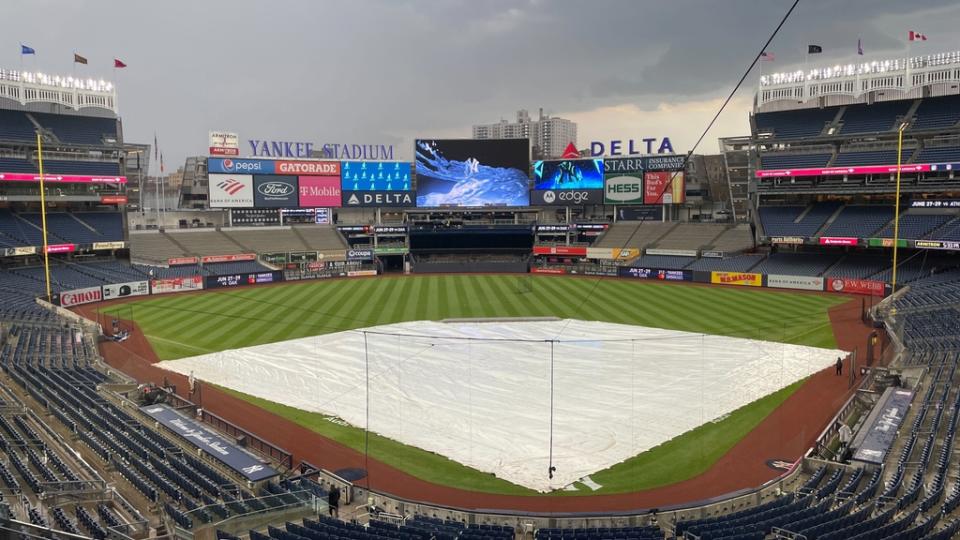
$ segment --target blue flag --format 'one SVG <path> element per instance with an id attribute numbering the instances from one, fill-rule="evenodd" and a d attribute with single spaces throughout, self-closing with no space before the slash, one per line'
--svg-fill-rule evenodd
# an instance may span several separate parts
<path id="1" fill-rule="evenodd" d="M 28 46 L 21 44 L 21 55 L 35 54 L 35 49 L 32 48 Z"/>

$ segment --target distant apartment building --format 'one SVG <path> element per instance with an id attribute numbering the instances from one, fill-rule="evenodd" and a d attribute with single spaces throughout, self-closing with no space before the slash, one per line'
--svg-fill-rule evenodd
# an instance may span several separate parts
<path id="1" fill-rule="evenodd" d="M 509 122 L 503 118 L 499 123 L 474 125 L 472 129 L 472 137 L 476 139 L 503 139 L 526 138 L 530 141 L 533 159 L 560 158 L 568 144 L 572 142 L 576 145 L 577 141 L 577 124 L 569 120 L 544 114 L 541 107 L 537 119 L 532 119 L 526 109 L 518 110 L 516 122 Z"/>

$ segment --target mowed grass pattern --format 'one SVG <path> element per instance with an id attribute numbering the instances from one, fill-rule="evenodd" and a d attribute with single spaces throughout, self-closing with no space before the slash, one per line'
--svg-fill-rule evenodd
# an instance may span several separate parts
<path id="1" fill-rule="evenodd" d="M 544 276 L 444 275 L 320 281 L 160 297 L 119 305 L 107 310 L 120 318 L 136 320 L 162 359 L 171 359 L 332 332 L 404 321 L 463 317 L 552 316 L 639 325 L 824 347 L 836 346 L 826 309 L 846 300 L 839 297 L 728 287 L 706 287 L 615 279 L 596 279 Z M 559 491 L 564 495 L 629 492 L 671 484 L 703 473 L 800 386 L 796 384 L 739 409 L 721 421 L 709 423 L 591 477 L 604 487 L 594 492 L 581 485 L 577 492 Z M 534 495 L 532 491 L 434 454 L 373 435 L 369 448 L 371 457 L 435 483 L 484 492 Z M 363 452 L 363 430 L 339 425 L 322 416 L 230 391 L 243 398 L 357 450 Z"/>

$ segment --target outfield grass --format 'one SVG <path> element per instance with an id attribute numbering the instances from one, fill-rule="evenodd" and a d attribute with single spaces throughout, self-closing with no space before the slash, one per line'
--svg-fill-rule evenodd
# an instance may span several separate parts
<path id="1" fill-rule="evenodd" d="M 318 281 L 281 286 L 215 291 L 197 295 L 160 296 L 107 309 L 112 315 L 137 321 L 161 359 L 165 360 L 344 330 L 405 321 L 457 317 L 554 316 L 647 326 L 824 347 L 836 347 L 826 309 L 846 300 L 839 297 L 723 287 L 699 287 L 626 280 L 603 280 L 539 276 L 452 275 Z M 674 483 L 703 473 L 801 385 L 797 383 L 735 411 L 725 419 L 703 426 L 590 477 L 604 487 L 596 493 L 628 492 Z M 479 491 L 509 494 L 534 494 L 529 490 L 464 466 L 443 457 L 371 434 L 370 456 L 434 483 Z M 363 450 L 363 430 L 332 422 L 323 416 L 227 390 L 232 393 L 356 450 Z"/>

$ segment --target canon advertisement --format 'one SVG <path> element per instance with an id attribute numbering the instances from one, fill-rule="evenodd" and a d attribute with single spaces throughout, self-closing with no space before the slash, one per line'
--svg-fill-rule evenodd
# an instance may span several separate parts
<path id="1" fill-rule="evenodd" d="M 272 283 L 282 281 L 282 271 L 270 271 L 272 272 L 249 273 L 245 273 L 211 276 L 205 276 L 204 288 L 209 289 L 241 286 Z"/>
<path id="2" fill-rule="evenodd" d="M 414 196 L 416 192 L 408 191 L 342 191 L 342 207 L 411 207 L 415 206 Z"/>
<path id="3" fill-rule="evenodd" d="M 137 281 L 117 284 L 105 285 L 102 288 L 102 294 L 103 300 L 108 300 L 117 298 L 148 295 L 150 290 L 148 281 Z"/>
<path id="4" fill-rule="evenodd" d="M 60 306 L 67 307 L 101 301 L 103 299 L 101 287 L 92 287 L 61 292 L 60 295 Z"/>
<path id="5" fill-rule="evenodd" d="M 254 205 L 259 208 L 289 208 L 298 206 L 298 178 L 294 176 L 266 175 L 253 175 L 253 183 Z"/>
<path id="6" fill-rule="evenodd" d="M 603 204 L 603 189 L 589 190 L 581 190 L 534 190 L 530 192 L 530 206 L 569 206 Z"/>

